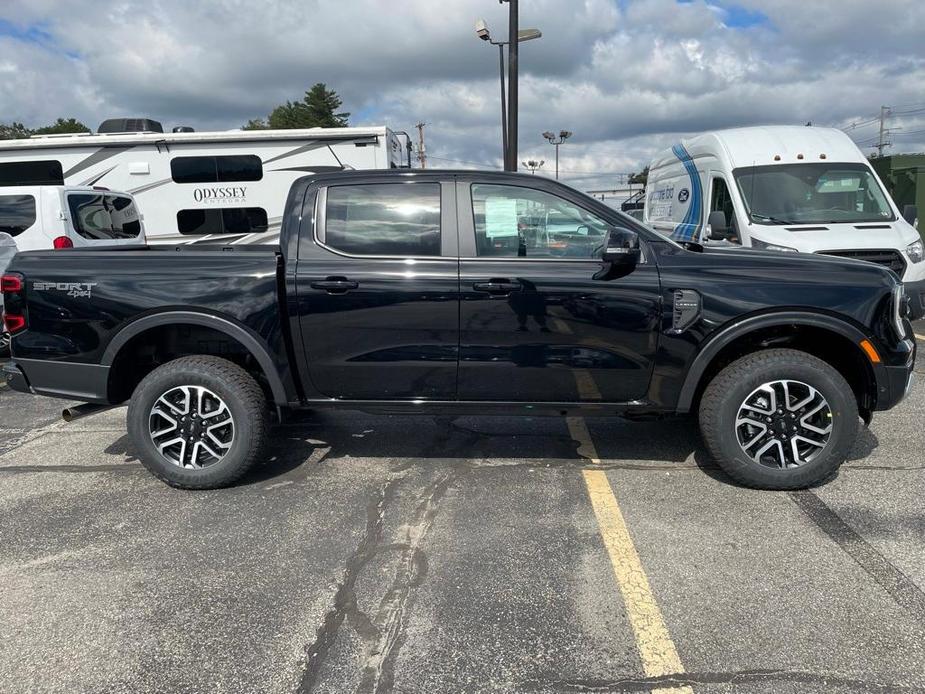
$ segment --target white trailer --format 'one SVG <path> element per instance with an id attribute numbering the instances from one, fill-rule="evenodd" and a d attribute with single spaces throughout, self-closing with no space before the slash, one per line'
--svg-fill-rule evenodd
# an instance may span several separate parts
<path id="1" fill-rule="evenodd" d="M 277 239 L 287 193 L 294 180 L 307 174 L 338 170 L 400 168 L 411 167 L 408 135 L 382 127 L 315 128 L 311 129 L 197 132 L 159 132 L 160 124 L 146 120 L 122 120 L 123 128 L 143 127 L 147 130 L 112 132 L 111 120 L 100 127 L 101 133 L 40 136 L 22 140 L 0 141 L 0 186 L 47 185 L 92 186 L 128 192 L 134 196 L 143 215 L 148 242 L 186 243 L 220 239 L 224 243 L 273 242 Z"/>

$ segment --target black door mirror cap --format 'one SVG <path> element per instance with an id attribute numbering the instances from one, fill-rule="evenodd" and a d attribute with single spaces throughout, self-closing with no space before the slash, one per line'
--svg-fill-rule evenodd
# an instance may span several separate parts
<path id="1" fill-rule="evenodd" d="M 601 260 L 611 265 L 634 265 L 638 263 L 641 257 L 638 234 L 630 229 L 619 227 L 610 229 L 607 241 L 601 252 Z"/>
<path id="2" fill-rule="evenodd" d="M 902 217 L 909 224 L 914 226 L 918 218 L 918 214 L 917 205 L 908 204 L 904 206 Z"/>

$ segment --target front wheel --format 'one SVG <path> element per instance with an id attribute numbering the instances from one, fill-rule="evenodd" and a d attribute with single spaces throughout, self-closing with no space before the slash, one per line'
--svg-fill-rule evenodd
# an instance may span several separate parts
<path id="1" fill-rule="evenodd" d="M 268 422 L 267 404 L 261 388 L 245 370 L 232 362 L 211 356 L 191 356 L 177 359 L 158 367 L 144 378 L 133 393 L 127 413 L 128 430 L 143 465 L 154 475 L 171 486 L 186 489 L 213 489 L 231 485 L 243 476 L 261 457 L 267 434 Z"/>
<path id="2" fill-rule="evenodd" d="M 789 349 L 768 349 L 742 357 L 719 372 L 706 388 L 700 405 L 700 425 L 704 440 L 710 453 L 728 475 L 738 482 L 751 487 L 780 490 L 804 488 L 824 480 L 835 472 L 847 457 L 856 439 L 858 426 L 858 407 L 853 391 L 842 375 L 826 362 L 806 353 Z"/>

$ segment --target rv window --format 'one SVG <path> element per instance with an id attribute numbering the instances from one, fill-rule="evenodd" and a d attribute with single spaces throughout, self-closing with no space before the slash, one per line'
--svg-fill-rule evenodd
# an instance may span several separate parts
<path id="1" fill-rule="evenodd" d="M 139 215 L 133 199 L 123 196 L 87 193 L 87 194 L 68 194 L 68 202 L 73 228 L 81 236 L 88 239 L 127 239 L 137 237 L 141 231 L 141 225 Z"/>
<path id="2" fill-rule="evenodd" d="M 436 183 L 403 183 L 335 186 L 328 188 L 325 218 L 324 243 L 332 248 L 355 255 L 403 256 L 439 256 L 441 252 L 440 225 L 440 185 Z"/>
<path id="3" fill-rule="evenodd" d="M 61 163 L 55 160 L 12 162 L 0 163 L 0 186 L 39 185 L 64 185 L 64 180 Z"/>
<path id="4" fill-rule="evenodd" d="M 244 234 L 266 232 L 268 225 L 267 212 L 262 208 L 245 208 L 188 209 L 179 211 L 177 215 L 178 231 L 182 234 L 196 235 L 217 234 Z"/>
<path id="5" fill-rule="evenodd" d="M 36 222 L 36 207 L 35 198 L 30 195 L 2 195 L 0 199 L 0 232 L 5 232 L 14 237 L 31 227 Z"/>
<path id="6" fill-rule="evenodd" d="M 177 183 L 202 183 L 252 181 L 261 180 L 263 172 L 260 157 L 253 155 L 230 155 L 224 156 L 178 157 L 171 160 L 171 170 L 173 181 Z"/>

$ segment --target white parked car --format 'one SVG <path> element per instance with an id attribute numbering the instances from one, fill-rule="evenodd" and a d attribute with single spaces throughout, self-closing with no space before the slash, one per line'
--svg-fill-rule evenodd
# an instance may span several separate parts
<path id="1" fill-rule="evenodd" d="M 845 133 L 837 129 L 793 126 L 763 126 L 709 132 L 685 139 L 657 156 L 649 166 L 644 215 L 645 223 L 679 241 L 729 244 L 772 250 L 826 254 L 859 259 L 889 267 L 903 280 L 915 319 L 925 314 L 925 252 L 922 240 L 913 223 L 918 213 L 911 205 L 901 213 L 861 151 Z"/>
<path id="2" fill-rule="evenodd" d="M 139 212 L 134 198 L 130 194 L 98 188 L 42 185 L 38 186 L 0 186 L 0 273 L 17 251 L 59 249 L 90 246 L 145 245 L 145 237 L 142 216 Z M 8 351 L 8 335 L 0 329 L 0 357 Z"/>

